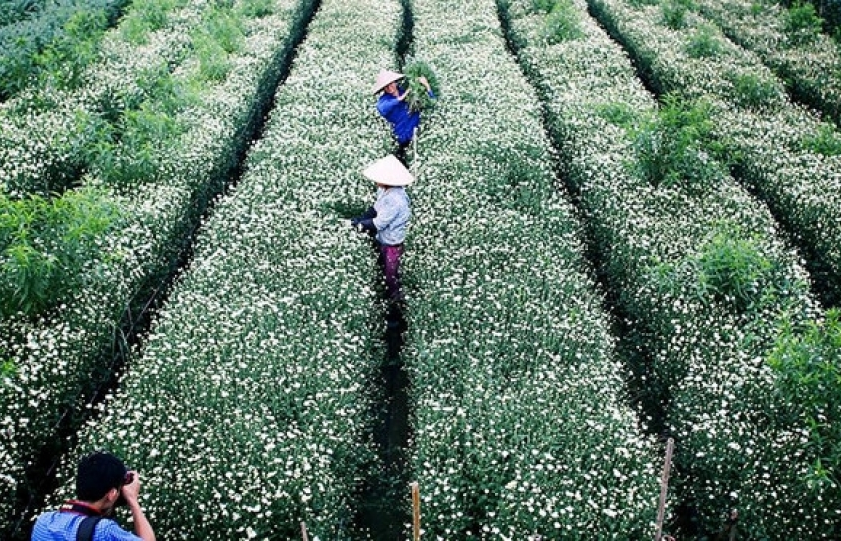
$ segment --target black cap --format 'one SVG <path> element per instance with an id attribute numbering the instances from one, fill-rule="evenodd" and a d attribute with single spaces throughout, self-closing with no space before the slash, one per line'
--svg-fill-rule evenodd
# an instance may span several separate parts
<path id="1" fill-rule="evenodd" d="M 76 496 L 80 501 L 95 502 L 102 498 L 113 488 L 120 489 L 124 484 L 128 471 L 124 463 L 118 458 L 109 452 L 97 451 L 83 457 L 79 462 L 76 480 Z"/>

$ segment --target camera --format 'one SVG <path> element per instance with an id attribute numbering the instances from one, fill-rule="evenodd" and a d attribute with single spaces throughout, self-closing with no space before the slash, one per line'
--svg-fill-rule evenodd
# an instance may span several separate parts
<path id="1" fill-rule="evenodd" d="M 134 481 L 134 473 L 130 471 L 127 471 L 122 482 L 119 492 L 119 496 L 114 505 L 115 507 L 119 507 L 127 505 L 127 502 L 125 498 L 122 493 L 122 486 L 124 486 L 130 484 Z"/>

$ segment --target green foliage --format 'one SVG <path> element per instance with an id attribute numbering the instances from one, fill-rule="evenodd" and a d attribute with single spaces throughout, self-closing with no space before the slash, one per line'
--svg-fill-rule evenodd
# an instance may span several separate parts
<path id="1" fill-rule="evenodd" d="M 128 100 L 119 100 L 126 107 L 113 111 L 111 122 L 103 122 L 96 126 L 96 133 L 88 138 L 89 144 L 83 149 L 84 161 L 87 169 L 112 186 L 125 188 L 153 179 L 160 167 L 158 159 L 162 148 L 172 149 L 176 139 L 186 128 L 176 120 L 176 115 L 189 101 L 195 99 L 195 89 L 177 84 L 165 65 L 155 69 L 149 70 L 138 78 L 137 85 L 143 90 Z"/>
<path id="2" fill-rule="evenodd" d="M 232 13 L 230 9 L 214 9 L 207 16 L 199 32 L 203 33 L 212 38 L 228 54 L 238 52 L 241 48 L 244 41 L 244 31 L 241 19 Z"/>
<path id="3" fill-rule="evenodd" d="M 0 3 L 0 26 L 9 25 L 15 23 L 36 12 L 46 3 L 42 0 L 6 0 Z"/>
<path id="4" fill-rule="evenodd" d="M 686 51 L 689 56 L 693 58 L 713 58 L 719 56 L 723 50 L 723 46 L 714 27 L 706 24 L 699 27 L 690 38 L 686 46 Z"/>
<path id="5" fill-rule="evenodd" d="M 733 85 L 734 89 L 734 97 L 739 104 L 745 107 L 758 109 L 775 105 L 780 98 L 780 90 L 776 84 L 772 81 L 763 79 L 752 73 L 746 74 L 730 73 L 729 78 Z"/>
<path id="6" fill-rule="evenodd" d="M 81 77 L 86 67 L 98 58 L 98 45 L 107 25 L 107 18 L 104 9 L 94 11 L 81 11 L 76 13 L 65 23 L 63 35 L 54 41 L 40 53 L 35 55 L 34 60 L 42 79 L 48 79 L 65 87 L 73 88 L 81 84 Z"/>
<path id="7" fill-rule="evenodd" d="M 810 151 L 825 156 L 836 156 L 841 155 L 841 135 L 831 126 L 827 124 L 822 124 L 818 130 L 817 134 L 813 136 L 805 136 L 801 142 L 801 149 Z"/>
<path id="8" fill-rule="evenodd" d="M 104 258 L 97 243 L 100 236 L 115 224 L 120 214 L 98 191 L 68 191 L 60 197 L 43 198 L 38 195 L 16 201 L 0 195 L 0 315 L 6 316 L 19 311 L 31 316 L 39 314 L 52 307 L 87 280 L 95 277 L 88 274 L 94 267 L 93 263 Z"/>
<path id="9" fill-rule="evenodd" d="M 746 236 L 740 228 L 729 223 L 719 223 L 708 239 L 702 243 L 697 253 L 687 255 L 678 262 L 660 264 L 651 268 L 647 279 L 652 282 L 656 289 L 664 293 L 690 291 L 702 302 L 707 305 L 714 302 L 727 306 L 740 313 L 755 312 L 779 302 L 779 293 L 794 287 L 787 282 L 779 262 L 771 260 L 765 255 L 757 235 Z"/>
<path id="10" fill-rule="evenodd" d="M 193 43 L 196 55 L 199 61 L 200 68 L 199 71 L 202 78 L 207 81 L 221 81 L 225 79 L 232 66 L 228 55 L 222 46 L 210 37 L 206 35 L 201 35 L 193 38 Z"/>
<path id="11" fill-rule="evenodd" d="M 430 110 L 434 107 L 438 98 L 440 98 L 440 85 L 438 79 L 432 69 L 427 63 L 420 61 L 412 61 L 404 68 L 403 72 L 406 77 L 406 83 L 408 86 L 409 94 L 406 99 L 411 110 L 416 111 Z M 419 77 L 425 77 L 436 99 L 431 98 L 427 93 L 426 89 L 420 81 Z"/>
<path id="12" fill-rule="evenodd" d="M 670 28 L 677 30 L 686 27 L 686 14 L 693 6 L 691 0 L 663 0 L 661 4 L 662 15 L 664 24 Z"/>
<path id="13" fill-rule="evenodd" d="M 548 15 L 541 33 L 541 37 L 548 43 L 559 43 L 565 41 L 579 39 L 585 36 L 582 26 L 581 13 L 574 5 L 571 0 L 557 0 Z"/>
<path id="14" fill-rule="evenodd" d="M 243 28 L 237 18 L 231 14 L 230 10 L 216 8 L 209 16 L 202 25 L 192 33 L 193 46 L 200 63 L 200 74 L 207 81 L 219 81 L 224 80 L 231 68 L 230 55 L 238 51 L 242 45 L 244 39 Z"/>
<path id="15" fill-rule="evenodd" d="M 808 44 L 814 42 L 822 30 L 823 22 L 821 18 L 816 12 L 815 7 L 810 3 L 795 2 L 785 13 L 784 18 L 784 30 L 794 44 Z"/>
<path id="16" fill-rule="evenodd" d="M 177 0 L 136 0 L 132 5 L 132 12 L 124 18 L 120 25 L 120 31 L 123 38 L 130 43 L 137 45 L 146 43 L 148 34 L 163 27 L 167 24 L 169 13 L 176 6 Z"/>
<path id="17" fill-rule="evenodd" d="M 720 160 L 724 157 L 724 146 L 712 136 L 713 125 L 709 116 L 709 105 L 684 103 L 677 95 L 667 95 L 661 108 L 655 116 L 642 124 L 635 134 L 636 166 L 642 176 L 655 186 L 676 187 L 693 190 L 710 188 L 725 172 L 725 167 Z"/>
<path id="18" fill-rule="evenodd" d="M 156 149 L 160 148 L 163 143 L 173 140 L 182 130 L 174 118 L 164 111 L 158 111 L 144 104 L 141 108 L 126 112 L 121 123 L 122 130 L 119 151 L 116 155 L 117 159 L 112 163 L 113 167 L 102 171 L 102 175 L 110 184 L 127 187 L 148 181 L 156 176 L 159 167 Z"/>
<path id="19" fill-rule="evenodd" d="M 730 303 L 741 312 L 772 304 L 778 290 L 779 264 L 771 261 L 763 253 L 756 237 L 747 237 L 737 228 L 724 225 L 702 249 L 697 259 L 698 275 L 698 292 L 702 299 L 713 298 L 720 302 Z"/>
<path id="20" fill-rule="evenodd" d="M 51 81 L 60 84 L 74 83 L 84 67 L 96 58 L 96 52 L 105 28 L 113 24 L 126 0 L 57 0 L 48 2 L 20 0 L 19 4 L 30 4 L 34 9 L 22 20 L 4 27 L 0 25 L 0 99 L 7 99 L 39 79 Z M 12 7 L 15 2 L 1 3 Z M 0 4 L 0 19 L 3 10 Z"/>
<path id="21" fill-rule="evenodd" d="M 789 324 L 783 326 L 768 361 L 777 374 L 776 393 L 781 409 L 788 414 L 790 422 L 808 430 L 810 442 L 817 457 L 810 473 L 805 480 L 807 484 L 830 483 L 837 488 L 841 482 L 841 313 L 835 308 L 827 312 L 825 322 L 813 322 L 795 327 Z"/>
<path id="22" fill-rule="evenodd" d="M 596 114 L 607 121 L 628 131 L 632 130 L 638 123 L 640 119 L 640 115 L 638 111 L 627 104 L 622 102 L 603 104 L 596 106 Z"/>
<path id="23" fill-rule="evenodd" d="M 239 7 L 239 12 L 247 18 L 261 18 L 274 14 L 274 7 L 275 3 L 271 0 L 252 0 L 245 3 Z"/>
<path id="24" fill-rule="evenodd" d="M 558 0 L 532 0 L 532 7 L 533 11 L 538 12 L 547 13 L 551 12 L 555 5 Z"/>
<path id="25" fill-rule="evenodd" d="M 18 369 L 13 360 L 10 359 L 0 362 L 0 378 L 10 377 L 16 374 Z"/>

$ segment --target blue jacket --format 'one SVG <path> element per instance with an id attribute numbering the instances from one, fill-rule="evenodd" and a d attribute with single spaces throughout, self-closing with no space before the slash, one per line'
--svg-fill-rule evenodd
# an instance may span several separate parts
<path id="1" fill-rule="evenodd" d="M 415 128 L 418 127 L 420 120 L 420 111 L 412 112 L 406 102 L 398 100 L 395 96 L 384 92 L 379 98 L 377 104 L 377 111 L 391 124 L 393 133 L 399 144 L 404 145 L 411 141 Z M 433 92 L 429 92 L 430 97 L 434 97 Z M 403 93 L 402 88 L 398 92 Z"/>

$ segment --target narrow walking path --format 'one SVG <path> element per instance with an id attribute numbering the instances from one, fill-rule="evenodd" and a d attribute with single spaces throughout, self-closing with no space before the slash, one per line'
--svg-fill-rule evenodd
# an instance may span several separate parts
<path id="1" fill-rule="evenodd" d="M 412 479 L 407 460 L 407 450 L 412 436 L 411 425 L 412 412 L 408 397 L 409 378 L 404 365 L 402 353 L 408 324 L 405 313 L 407 309 L 405 304 L 386 304 L 384 312 L 380 301 L 373 309 L 382 314 L 385 322 L 384 340 L 385 346 L 379 376 L 375 381 L 381 386 L 381 393 L 370 414 L 374 420 L 372 432 L 382 470 L 370 468 L 360 493 L 356 521 L 360 529 L 369 533 L 375 540 L 397 540 L 405 538 L 405 526 L 410 520 L 408 501 L 408 486 Z M 400 0 L 402 13 L 401 22 L 395 37 L 395 65 L 386 65 L 381 68 L 402 71 L 413 51 L 414 46 L 412 0 Z M 384 134 L 388 134 L 385 122 L 379 121 Z M 381 273 L 377 273 L 376 282 L 381 283 Z"/>

